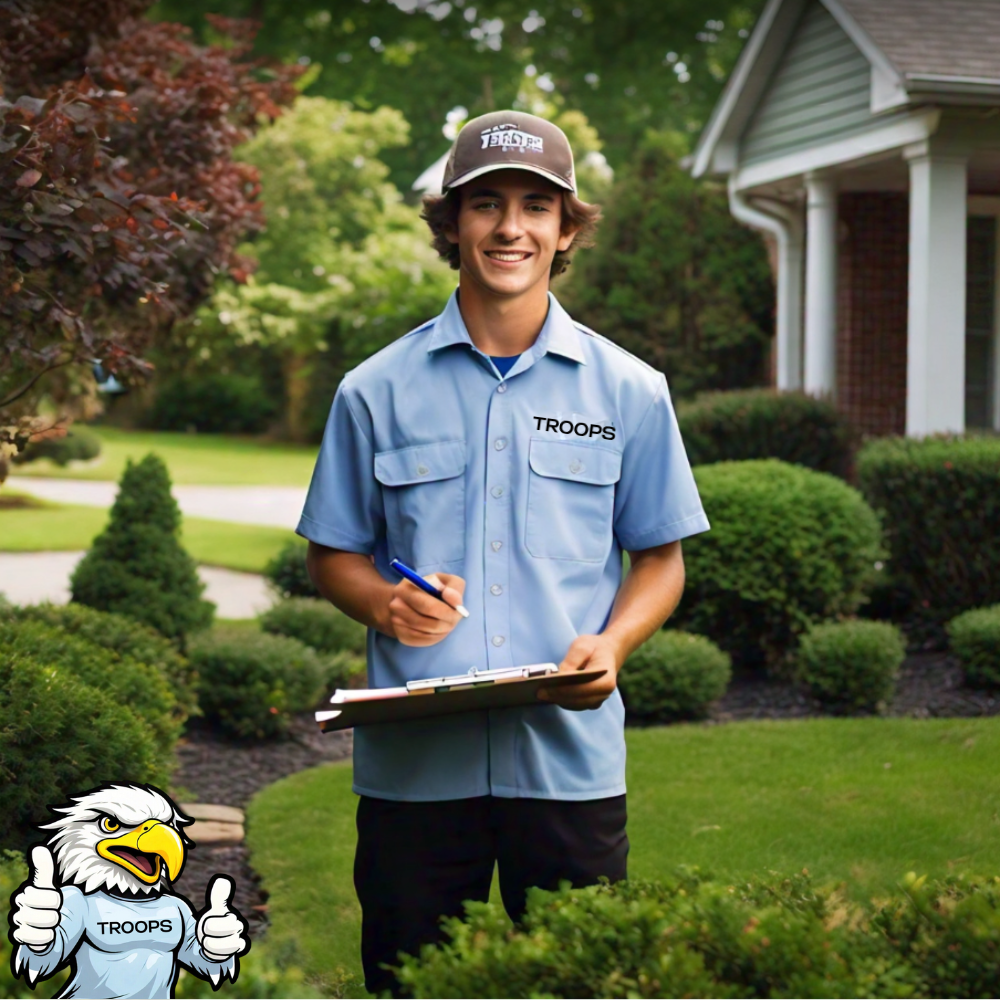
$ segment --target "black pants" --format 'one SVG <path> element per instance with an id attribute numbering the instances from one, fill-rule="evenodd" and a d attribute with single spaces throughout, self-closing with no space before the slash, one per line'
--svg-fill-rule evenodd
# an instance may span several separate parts
<path id="1" fill-rule="evenodd" d="M 355 886 L 362 910 L 362 956 L 368 992 L 399 991 L 395 975 L 379 966 L 398 963 L 398 952 L 417 954 L 422 944 L 442 940 L 441 916 L 462 916 L 464 900 L 487 900 L 496 863 L 504 908 L 514 921 L 524 914 L 527 887 L 557 888 L 560 881 L 569 880 L 575 888 L 593 884 L 603 875 L 613 882 L 625 879 L 628 848 L 625 795 L 596 800 L 568 801 L 482 797 L 433 802 L 398 802 L 361 796 L 357 816 L 358 842 L 354 872 Z"/>

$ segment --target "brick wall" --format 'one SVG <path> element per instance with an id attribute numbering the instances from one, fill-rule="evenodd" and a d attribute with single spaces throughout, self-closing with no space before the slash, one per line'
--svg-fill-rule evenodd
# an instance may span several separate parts
<path id="1" fill-rule="evenodd" d="M 837 405 L 863 433 L 877 435 L 905 433 L 907 346 L 908 195 L 879 192 L 852 192 L 839 195 L 840 240 L 839 245 L 837 377 Z"/>

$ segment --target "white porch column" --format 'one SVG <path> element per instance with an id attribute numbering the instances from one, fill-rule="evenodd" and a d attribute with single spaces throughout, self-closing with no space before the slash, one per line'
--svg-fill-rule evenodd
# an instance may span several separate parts
<path id="1" fill-rule="evenodd" d="M 814 395 L 834 395 L 836 390 L 837 272 L 837 193 L 832 177 L 808 173 L 805 178 L 807 197 L 806 273 L 804 349 L 804 390 Z"/>
<path id="2" fill-rule="evenodd" d="M 930 151 L 924 146 L 908 157 L 910 183 L 906 435 L 918 437 L 940 432 L 963 432 L 965 423 L 965 345 L 967 158 Z"/>

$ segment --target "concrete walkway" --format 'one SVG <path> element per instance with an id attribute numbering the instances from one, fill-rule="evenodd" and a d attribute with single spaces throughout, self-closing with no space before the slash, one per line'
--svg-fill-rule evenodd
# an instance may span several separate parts
<path id="1" fill-rule="evenodd" d="M 56 604 L 67 604 L 70 598 L 69 578 L 84 552 L 35 552 L 31 553 L 0 553 L 0 591 L 12 604 L 25 605 L 49 601 Z M 199 566 L 198 575 L 206 585 L 205 597 L 217 605 L 216 616 L 220 618 L 252 618 L 272 604 L 275 598 L 261 576 L 214 567 Z"/>
<path id="2" fill-rule="evenodd" d="M 299 487 L 262 486 L 173 485 L 172 492 L 184 515 L 189 516 L 248 524 L 282 527 L 294 530 L 302 511 L 307 490 Z M 5 487 L 53 502 L 110 508 L 119 489 L 116 482 L 14 476 L 7 479 Z"/>

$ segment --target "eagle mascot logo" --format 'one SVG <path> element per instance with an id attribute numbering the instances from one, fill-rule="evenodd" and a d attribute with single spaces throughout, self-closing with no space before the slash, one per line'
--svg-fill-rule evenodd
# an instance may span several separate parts
<path id="1" fill-rule="evenodd" d="M 230 905 L 234 886 L 229 878 L 215 874 L 206 891 L 206 908 L 195 917 L 191 904 L 171 888 L 183 868 L 190 841 L 183 835 L 183 826 L 192 823 L 162 791 L 147 785 L 107 784 L 70 800 L 70 804 L 52 809 L 63 816 L 39 829 L 54 831 L 45 843 L 31 849 L 29 879 L 11 896 L 10 937 L 14 947 L 10 963 L 15 977 L 23 972 L 32 987 L 68 964 L 72 975 L 58 997 L 103 998 L 172 998 L 181 966 L 217 989 L 226 978 L 236 981 L 239 969 L 238 956 L 250 949 L 246 922 Z"/>

